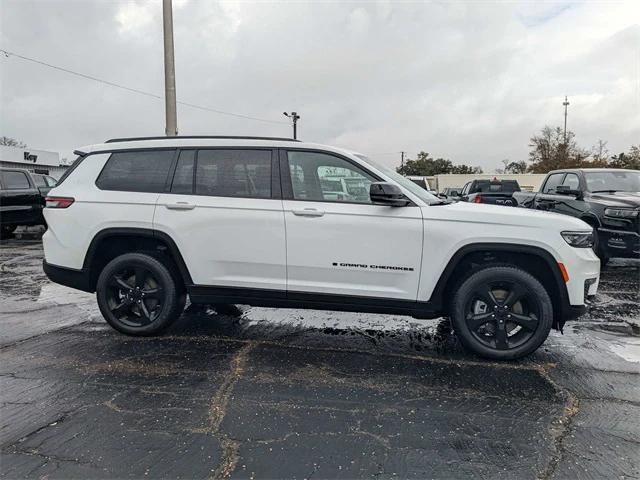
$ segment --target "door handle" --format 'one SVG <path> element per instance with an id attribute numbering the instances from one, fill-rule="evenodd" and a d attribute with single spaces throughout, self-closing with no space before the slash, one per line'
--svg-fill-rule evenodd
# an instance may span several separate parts
<path id="1" fill-rule="evenodd" d="M 186 202 L 177 202 L 173 203 L 169 203 L 165 204 L 166 209 L 177 210 L 190 210 L 194 209 L 197 205 Z"/>
<path id="2" fill-rule="evenodd" d="M 319 217 L 323 216 L 325 212 L 321 210 L 319 210 L 315 208 L 306 208 L 302 209 L 292 209 L 292 213 L 295 215 L 300 216 L 315 217 Z"/>

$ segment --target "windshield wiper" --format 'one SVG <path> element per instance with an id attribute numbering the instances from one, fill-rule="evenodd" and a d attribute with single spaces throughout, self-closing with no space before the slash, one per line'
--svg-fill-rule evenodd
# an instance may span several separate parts
<path id="1" fill-rule="evenodd" d="M 615 193 L 619 191 L 620 190 L 616 190 L 611 189 L 607 190 L 599 190 L 593 191 L 590 193 Z"/>
<path id="2" fill-rule="evenodd" d="M 447 205 L 452 203 L 451 201 L 443 200 L 439 200 L 438 202 L 430 203 L 429 202 L 429 206 Z"/>

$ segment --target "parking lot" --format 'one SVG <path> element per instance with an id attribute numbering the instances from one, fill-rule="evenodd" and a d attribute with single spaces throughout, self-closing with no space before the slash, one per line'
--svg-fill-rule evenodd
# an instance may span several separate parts
<path id="1" fill-rule="evenodd" d="M 191 306 L 164 337 L 134 338 L 115 333 L 100 316 L 93 296 L 50 283 L 41 270 L 42 246 L 36 234 L 3 241 L 0 248 L 0 310 L 1 472 L 5 478 L 122 478 L 126 477 L 215 478 L 352 478 L 356 477 L 555 478 L 640 478 L 640 261 L 614 259 L 602 272 L 600 291 L 587 316 L 566 325 L 564 335 L 554 331 L 539 352 L 523 361 L 497 364 L 464 354 L 445 320 L 417 320 L 410 317 L 242 307 L 198 308 Z"/>

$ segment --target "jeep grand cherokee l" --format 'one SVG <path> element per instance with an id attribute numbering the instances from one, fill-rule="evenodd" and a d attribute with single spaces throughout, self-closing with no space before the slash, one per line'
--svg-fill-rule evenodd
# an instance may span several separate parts
<path id="1" fill-rule="evenodd" d="M 118 331 L 131 335 L 154 335 L 168 327 L 181 314 L 188 294 L 192 303 L 231 303 L 265 306 L 404 314 L 423 319 L 448 315 L 463 345 L 478 355 L 494 359 L 514 359 L 533 352 L 543 343 L 552 327 L 558 328 L 585 311 L 585 298 L 596 293 L 599 276 L 599 260 L 591 249 L 592 227 L 577 219 L 555 214 L 487 205 L 444 202 L 395 172 L 349 150 L 285 139 L 222 137 L 177 137 L 169 138 L 117 139 L 79 149 L 77 162 L 46 199 L 45 216 L 50 228 L 43 237 L 45 256 L 44 268 L 50 280 L 96 294 L 103 317 Z M 338 198 L 326 179 L 347 178 L 365 187 L 370 194 Z"/>

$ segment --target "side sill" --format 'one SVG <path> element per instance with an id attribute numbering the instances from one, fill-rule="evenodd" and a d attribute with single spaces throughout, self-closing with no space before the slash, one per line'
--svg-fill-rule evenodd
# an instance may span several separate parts
<path id="1" fill-rule="evenodd" d="M 92 293 L 96 290 L 91 288 L 89 275 L 87 271 L 83 269 L 79 270 L 59 266 L 50 264 L 43 260 L 43 268 L 44 272 L 51 281 L 68 287 Z"/>
<path id="2" fill-rule="evenodd" d="M 304 292 L 289 292 L 277 290 L 188 285 L 187 289 L 191 303 L 219 303 L 242 304 L 263 307 L 309 309 L 373 313 L 405 315 L 413 316 L 417 318 L 436 318 L 443 314 L 434 308 L 434 305 L 428 302 L 419 302 L 384 298 L 328 294 L 320 294 Z"/>

